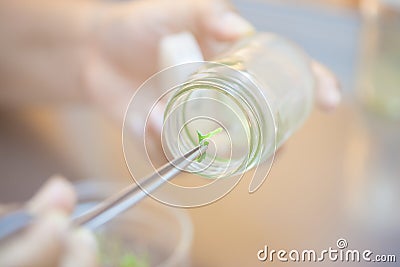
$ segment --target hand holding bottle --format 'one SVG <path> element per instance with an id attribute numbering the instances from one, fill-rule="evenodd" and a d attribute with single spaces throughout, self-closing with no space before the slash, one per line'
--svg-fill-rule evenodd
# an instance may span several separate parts
<path id="1" fill-rule="evenodd" d="M 80 2 L 63 0 L 53 1 L 9 1 L 1 4 L 0 19 L 0 36 L 9 36 L 2 39 L 0 50 L 0 85 L 3 89 L 0 93 L 0 105 L 30 104 L 40 102 L 75 101 L 87 101 L 99 107 L 118 122 L 122 123 L 124 112 L 134 89 L 157 70 L 157 55 L 158 43 L 164 36 L 184 31 L 191 32 L 197 39 L 206 59 L 211 59 L 230 43 L 250 34 L 254 31 L 252 25 L 237 14 L 228 1 L 196 0 L 164 1 L 160 0 L 138 1 L 88 1 Z M 336 106 L 340 100 L 337 82 L 333 75 L 326 69 L 317 63 L 313 63 L 313 69 L 319 85 L 318 100 L 323 108 L 331 108 Z"/>

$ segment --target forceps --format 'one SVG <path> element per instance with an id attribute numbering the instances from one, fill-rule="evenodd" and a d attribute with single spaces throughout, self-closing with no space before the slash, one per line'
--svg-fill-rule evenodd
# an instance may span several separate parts
<path id="1" fill-rule="evenodd" d="M 152 174 L 141 180 L 140 185 L 134 184 L 130 185 L 121 191 L 99 203 L 95 207 L 83 214 L 71 219 L 71 225 L 76 226 L 84 226 L 90 229 L 94 229 L 104 224 L 136 204 L 145 198 L 149 194 L 165 183 L 178 175 L 188 167 L 196 159 L 206 152 L 207 147 L 207 143 L 203 141 L 200 145 L 194 148 L 182 156 L 171 161 L 159 168 Z M 0 241 L 4 240 L 16 233 L 17 233 L 31 225 L 34 221 L 36 217 L 24 209 L 20 209 L 8 213 L 0 218 Z"/>

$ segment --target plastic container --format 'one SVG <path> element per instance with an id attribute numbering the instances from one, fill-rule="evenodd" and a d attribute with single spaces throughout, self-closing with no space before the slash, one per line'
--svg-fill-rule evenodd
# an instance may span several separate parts
<path id="1" fill-rule="evenodd" d="M 190 266 L 190 251 L 192 240 L 192 225 L 188 216 L 184 210 L 168 207 L 149 198 L 148 198 L 95 231 L 99 242 L 101 265 L 103 267 L 123 267 L 127 266 L 144 267 L 182 267 Z M 120 189 L 120 185 L 108 182 L 90 181 L 86 181 L 76 184 L 79 202 L 77 206 L 76 213 L 77 214 L 87 211 L 96 204 Z"/>

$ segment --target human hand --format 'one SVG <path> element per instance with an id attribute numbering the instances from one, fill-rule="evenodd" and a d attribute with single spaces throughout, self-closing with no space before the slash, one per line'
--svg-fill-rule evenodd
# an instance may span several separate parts
<path id="1" fill-rule="evenodd" d="M 206 59 L 211 59 L 225 46 L 254 31 L 253 27 L 236 13 L 227 0 L 181 0 L 171 1 L 159 0 L 117 1 L 95 1 L 41 0 L 39 6 L 36 0 L 3 2 L 0 14 L 0 35 L 2 45 L 0 49 L 0 86 L 5 89 L 0 91 L 0 103 L 6 105 L 17 102 L 30 102 L 47 100 L 52 103 L 57 99 L 80 99 L 96 105 L 121 124 L 128 103 L 135 89 L 151 75 L 157 71 L 158 53 L 158 46 L 161 39 L 168 35 L 184 31 L 191 32 L 196 38 Z M 313 68 L 319 87 L 317 95 L 318 103 L 325 109 L 332 109 L 340 102 L 340 95 L 334 75 L 321 65 L 314 62 Z"/>
<path id="2" fill-rule="evenodd" d="M 194 35 L 206 59 L 211 59 L 227 44 L 254 32 L 253 27 L 236 13 L 228 1 L 216 0 L 193 0 L 189 1 L 183 0 L 173 1 L 153 0 L 105 4 L 103 11 L 99 11 L 92 36 L 98 49 L 92 54 L 92 59 L 87 66 L 85 80 L 85 86 L 91 99 L 121 123 L 128 103 L 134 91 L 148 78 L 159 70 L 158 59 L 159 46 L 163 37 L 182 32 L 189 32 Z"/>
<path id="3" fill-rule="evenodd" d="M 34 225 L 0 244 L 0 266 L 17 267 L 53 267 L 57 266 L 66 267 L 92 267 L 97 266 L 97 253 L 96 242 L 92 234 L 86 229 L 77 229 L 71 228 L 68 224 L 68 216 L 71 212 L 74 206 L 75 200 L 75 193 L 71 185 L 66 180 L 56 177 L 47 182 L 31 201 L 27 205 L 28 210 L 32 212 L 38 218 Z"/>
<path id="4" fill-rule="evenodd" d="M 86 87 L 90 93 L 90 98 L 118 120 L 122 120 L 126 107 L 133 93 L 132 89 L 136 89 L 151 75 L 158 71 L 158 48 L 160 40 L 165 36 L 188 30 L 195 36 L 206 59 L 211 59 L 230 43 L 254 32 L 252 25 L 237 14 L 228 1 L 195 0 L 191 1 L 167 1 L 153 0 L 151 1 L 125 2 L 120 4 L 108 3 L 103 14 L 98 16 L 97 29 L 94 35 L 98 49 L 87 69 Z M 324 110 L 331 110 L 337 106 L 341 97 L 338 83 L 334 75 L 325 67 L 314 61 L 312 66 L 317 82 L 317 103 Z"/>

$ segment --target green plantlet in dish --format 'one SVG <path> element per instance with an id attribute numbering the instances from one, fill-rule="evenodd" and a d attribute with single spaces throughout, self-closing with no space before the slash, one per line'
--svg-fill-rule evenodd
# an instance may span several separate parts
<path id="1" fill-rule="evenodd" d="M 120 261 L 119 267 L 148 267 L 148 265 L 146 261 L 142 259 L 140 259 L 134 255 L 132 254 L 127 254 L 123 256 Z"/>
<path id="2" fill-rule="evenodd" d="M 197 131 L 199 146 L 204 140 L 204 145 L 208 145 L 210 143 L 204 139 L 209 139 L 211 138 L 217 134 L 221 132 L 222 132 L 223 129 L 220 127 L 216 129 L 215 130 L 208 133 L 204 135 L 198 130 Z M 204 160 L 206 156 L 206 152 L 205 152 L 195 159 L 199 162 L 199 163 Z"/>
<path id="3" fill-rule="evenodd" d="M 150 267 L 150 262 L 147 255 L 142 255 L 136 254 L 124 248 L 123 243 L 119 239 L 113 238 L 103 233 L 99 233 L 96 235 L 97 239 L 99 248 L 99 261 L 101 266 L 124 267 Z"/>

